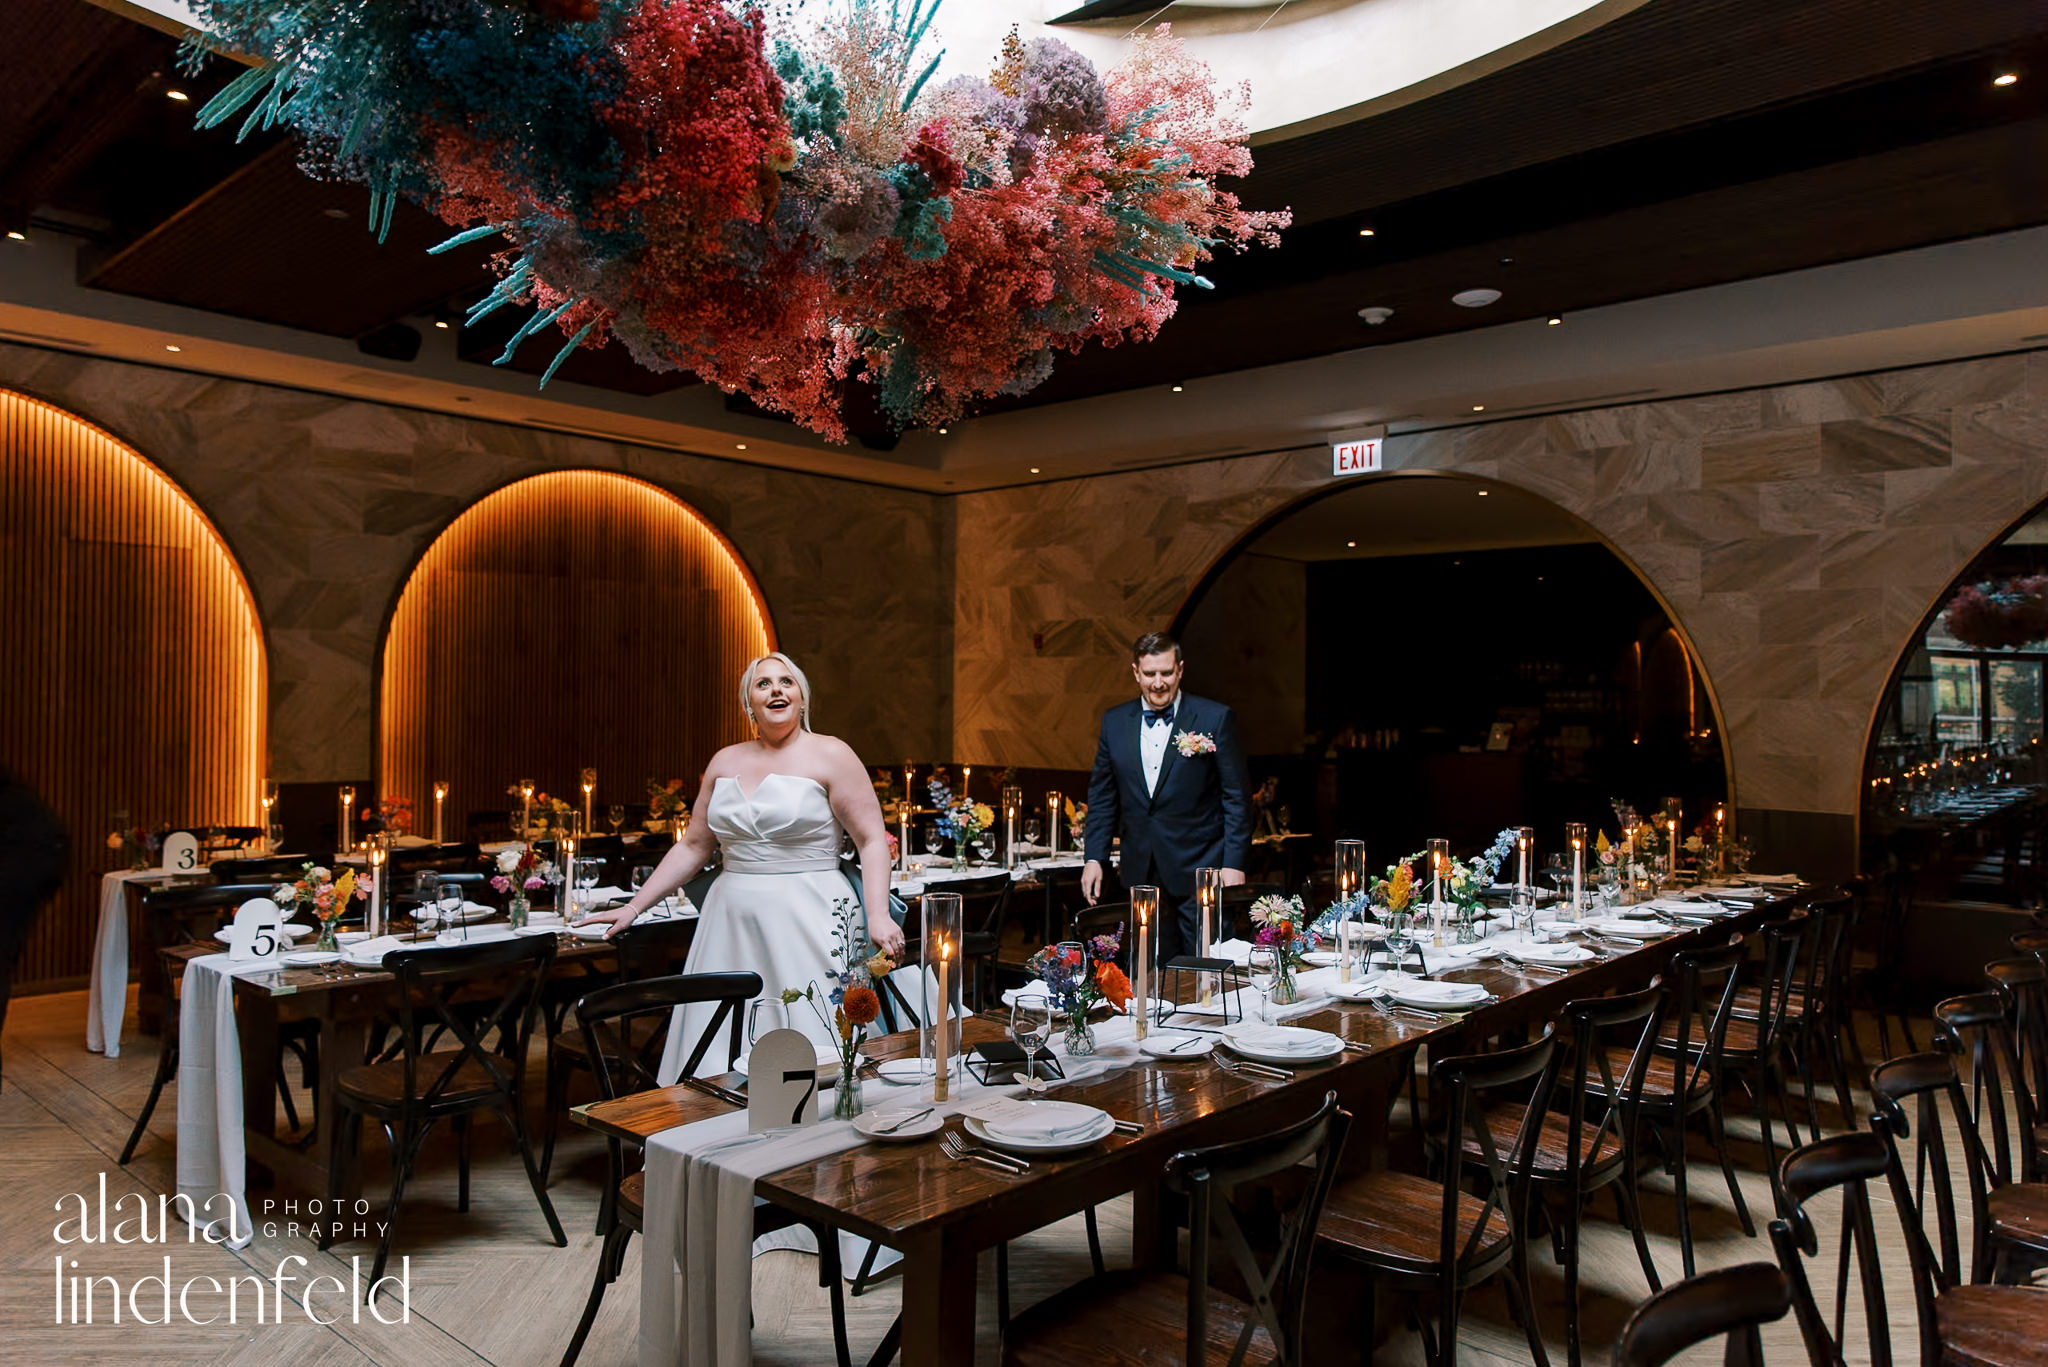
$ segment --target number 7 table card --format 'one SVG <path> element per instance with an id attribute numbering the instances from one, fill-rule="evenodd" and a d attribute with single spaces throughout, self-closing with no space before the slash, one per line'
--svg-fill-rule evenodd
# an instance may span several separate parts
<path id="1" fill-rule="evenodd" d="M 755 1042 L 747 1061 L 748 1130 L 759 1131 L 814 1123 L 819 1119 L 818 1049 L 809 1037 L 797 1030 L 784 1028 L 769 1032 Z"/>

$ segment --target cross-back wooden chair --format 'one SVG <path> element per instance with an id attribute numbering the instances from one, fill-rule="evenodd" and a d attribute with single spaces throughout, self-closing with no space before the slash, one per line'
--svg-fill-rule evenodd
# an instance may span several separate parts
<path id="1" fill-rule="evenodd" d="M 1693 1346 L 1717 1337 L 1725 1339 L 1724 1367 L 1764 1367 L 1760 1326 L 1781 1320 L 1790 1306 L 1788 1282 L 1781 1270 L 1767 1263 L 1750 1263 L 1700 1274 L 1670 1286 L 1638 1306 L 1622 1329 L 1614 1351 L 1614 1367 L 1661 1367 Z"/>
<path id="2" fill-rule="evenodd" d="M 1771 1242 L 1791 1288 L 1793 1306 L 1811 1361 L 1826 1367 L 1844 1363 L 1850 1300 L 1850 1271 L 1854 1265 L 1862 1308 L 1869 1367 L 1892 1367 L 1890 1325 L 1868 1185 L 1886 1179 L 1889 1157 L 1885 1144 L 1875 1133 L 1860 1131 L 1826 1137 L 1789 1153 L 1780 1171 L 1785 1207 L 1769 1227 Z M 1836 1241 L 1832 1313 L 1825 1311 L 1806 1272 L 1807 1259 L 1822 1260 L 1824 1230 Z M 1806 1207 L 1816 1196 L 1835 1191 L 1842 1193 L 1840 1213 L 1818 1220 Z"/>

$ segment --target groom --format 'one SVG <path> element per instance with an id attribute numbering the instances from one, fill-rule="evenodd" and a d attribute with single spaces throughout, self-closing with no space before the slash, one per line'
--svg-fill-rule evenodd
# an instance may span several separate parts
<path id="1" fill-rule="evenodd" d="M 1163 633 L 1147 633 L 1133 645 L 1133 674 L 1141 696 L 1105 712 L 1089 787 L 1082 890 L 1090 905 L 1098 902 L 1113 838 L 1121 836 L 1120 876 L 1125 887 L 1152 885 L 1160 887 L 1162 912 L 1156 953 L 1160 963 L 1197 950 L 1199 917 L 1195 896 L 1195 870 L 1218 867 L 1224 885 L 1242 884 L 1249 848 L 1247 779 L 1232 712 L 1222 704 L 1181 692 L 1183 662 L 1179 644 Z"/>

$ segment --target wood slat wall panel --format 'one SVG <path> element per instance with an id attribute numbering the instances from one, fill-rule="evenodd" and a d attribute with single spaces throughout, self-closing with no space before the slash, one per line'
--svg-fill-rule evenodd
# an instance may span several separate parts
<path id="1" fill-rule="evenodd" d="M 135 825 L 255 824 L 264 752 L 264 648 L 254 603 L 237 564 L 209 521 L 173 482 L 136 452 L 70 413 L 0 389 L 0 760 L 23 774 L 58 811 L 71 831 L 73 851 L 63 888 L 26 946 L 18 977 L 23 986 L 81 980 L 88 970 L 98 916 L 98 875 L 116 862 L 104 842 L 116 811 L 126 810 Z"/>
<path id="2" fill-rule="evenodd" d="M 772 626 L 757 584 L 730 545 L 688 506 L 653 485 L 611 472 L 577 470 L 532 477 L 499 490 L 459 516 L 422 556 L 394 608 L 383 646 L 380 709 L 380 781 L 383 794 L 412 802 L 417 832 L 431 834 L 433 780 L 448 779 L 447 836 L 461 839 L 471 812 L 502 811 L 517 803 L 504 792 L 517 777 L 533 777 L 544 790 L 580 806 L 579 769 L 590 764 L 599 769 L 594 811 L 602 830 L 606 805 L 623 802 L 635 827 L 643 818 L 647 778 L 696 778 L 715 749 L 750 735 L 738 706 L 737 679 L 747 661 L 773 648 Z"/>

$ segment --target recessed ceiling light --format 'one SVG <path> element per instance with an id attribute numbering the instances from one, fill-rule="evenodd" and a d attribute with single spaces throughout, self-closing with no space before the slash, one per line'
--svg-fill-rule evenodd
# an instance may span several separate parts
<path id="1" fill-rule="evenodd" d="M 1180 393 L 1184 391 L 1184 386 L 1180 384 L 1175 384 L 1171 386 L 1171 392 Z"/>
<path id="2" fill-rule="evenodd" d="M 736 449 L 743 451 L 747 449 L 747 443 L 736 443 Z"/>
<path id="3" fill-rule="evenodd" d="M 445 320 L 436 320 L 434 326 L 438 329 L 447 330 L 451 325 Z"/>
<path id="4" fill-rule="evenodd" d="M 1562 324 L 1563 320 L 1561 316 L 1557 315 L 1553 315 L 1548 317 L 1546 321 L 1548 326 L 1557 326 Z"/>
<path id="5" fill-rule="evenodd" d="M 1994 85 L 2000 87 L 2008 87 L 2017 83 L 2019 79 L 2018 73 L 2008 71 L 1998 74 L 1993 81 Z"/>
<path id="6" fill-rule="evenodd" d="M 1346 543 L 1348 548 L 1354 548 L 1358 545 L 1354 539 Z"/>
<path id="7" fill-rule="evenodd" d="M 170 89 L 165 92 L 168 99 L 178 102 L 185 102 L 189 100 L 189 96 L 185 92 L 175 89 Z"/>
<path id="8" fill-rule="evenodd" d="M 1489 496 L 1490 491 L 1482 489 L 1477 491 L 1477 496 L 1482 497 Z"/>
<path id="9" fill-rule="evenodd" d="M 1482 404 L 1476 404 L 1472 406 L 1472 412 L 1483 412 L 1486 407 Z"/>
<path id="10" fill-rule="evenodd" d="M 182 346 L 171 344 L 166 344 L 165 351 L 173 353 L 177 353 L 182 351 Z"/>
<path id="11" fill-rule="evenodd" d="M 1488 306 L 1501 299 L 1501 292 L 1496 289 L 1481 287 L 1460 291 L 1452 296 L 1452 302 L 1460 307 L 1475 308 Z"/>
<path id="12" fill-rule="evenodd" d="M 948 434 L 949 428 L 943 426 L 938 429 L 938 434 L 943 435 Z"/>
<path id="13" fill-rule="evenodd" d="M 1359 236 L 1366 238 L 1370 238 L 1376 236 L 1376 230 L 1369 226 L 1359 228 Z"/>
<path id="14" fill-rule="evenodd" d="M 9 230 L 6 234 L 7 239 L 15 241 L 26 241 L 26 236 L 23 232 L 16 230 Z"/>
<path id="15" fill-rule="evenodd" d="M 1029 473 L 1036 474 L 1041 473 L 1041 467 L 1029 467 Z"/>

